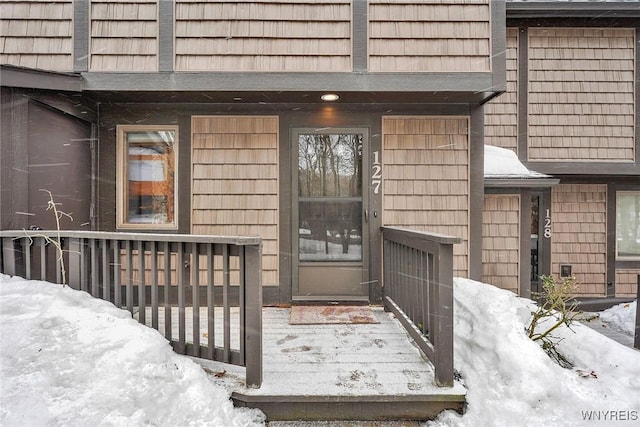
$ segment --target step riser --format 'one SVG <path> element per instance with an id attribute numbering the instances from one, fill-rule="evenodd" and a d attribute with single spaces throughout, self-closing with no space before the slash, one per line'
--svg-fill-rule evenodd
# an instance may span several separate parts
<path id="1" fill-rule="evenodd" d="M 302 397 L 285 401 L 277 399 L 270 401 L 246 401 L 240 396 L 234 395 L 232 398 L 236 407 L 247 407 L 259 409 L 266 414 L 267 421 L 318 421 L 322 420 L 363 421 L 414 420 L 431 420 L 437 417 L 443 410 L 453 410 L 461 414 L 464 413 L 465 402 L 461 401 L 424 401 L 413 399 L 403 401 L 401 396 L 393 400 L 379 401 L 367 401 L 362 398 L 343 401 L 338 397 L 314 398 Z"/>

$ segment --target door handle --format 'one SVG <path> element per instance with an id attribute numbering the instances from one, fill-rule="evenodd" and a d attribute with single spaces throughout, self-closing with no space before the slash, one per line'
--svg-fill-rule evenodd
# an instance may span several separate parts
<path id="1" fill-rule="evenodd" d="M 369 222 L 368 215 L 369 217 L 368 213 L 368 209 L 365 208 L 364 211 L 364 215 L 365 223 L 368 223 Z"/>

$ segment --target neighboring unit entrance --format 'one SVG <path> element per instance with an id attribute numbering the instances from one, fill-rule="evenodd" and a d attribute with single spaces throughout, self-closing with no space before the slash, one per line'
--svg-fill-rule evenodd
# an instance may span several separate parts
<path id="1" fill-rule="evenodd" d="M 312 129 L 295 129 L 292 134 L 293 142 L 293 153 L 298 153 L 293 165 L 292 182 L 293 193 L 292 208 L 293 236 L 293 299 L 298 301 L 311 300 L 367 300 L 369 293 L 367 282 L 367 227 L 362 224 L 367 221 L 367 202 L 362 179 L 363 151 L 368 145 L 368 132 L 364 129 Z"/>

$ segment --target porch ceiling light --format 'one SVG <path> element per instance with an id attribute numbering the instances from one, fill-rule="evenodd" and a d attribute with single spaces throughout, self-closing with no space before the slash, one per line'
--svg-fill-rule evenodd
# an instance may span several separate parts
<path id="1" fill-rule="evenodd" d="M 337 101 L 339 99 L 339 95 L 332 93 L 326 93 L 321 96 L 321 100 L 329 102 Z"/>

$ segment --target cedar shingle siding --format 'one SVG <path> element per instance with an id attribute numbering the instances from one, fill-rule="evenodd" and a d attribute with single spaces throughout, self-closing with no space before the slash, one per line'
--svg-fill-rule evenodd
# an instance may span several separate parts
<path id="1" fill-rule="evenodd" d="M 278 118 L 273 116 L 194 116 L 192 120 L 192 233 L 197 234 L 259 236 L 263 239 L 262 253 L 263 285 L 278 285 Z"/>
<path id="2" fill-rule="evenodd" d="M 156 0 L 92 0 L 90 15 L 91 19 L 90 32 L 90 71 L 118 71 L 122 72 L 141 71 L 156 71 L 158 67 L 158 13 Z"/>
<path id="3" fill-rule="evenodd" d="M 474 0 L 462 2 L 454 0 L 443 0 L 426 2 L 422 0 L 369 0 L 369 70 L 375 72 L 487 72 L 491 70 L 491 47 L 490 2 L 486 0 Z"/>
<path id="4" fill-rule="evenodd" d="M 208 1 L 176 0 L 175 47 L 175 69 L 182 71 L 351 71 L 351 2 L 347 0 L 268 1 L 224 0 L 212 2 Z"/>
<path id="5" fill-rule="evenodd" d="M 528 97 L 529 125 L 528 158 L 533 161 L 631 161 L 635 160 L 634 145 L 634 58 L 635 30 L 616 28 L 529 28 L 529 70 Z"/>
<path id="6" fill-rule="evenodd" d="M 482 281 L 519 294 L 520 226 L 520 195 L 485 195 L 483 209 L 483 249 L 482 254 L 483 272 Z"/>
<path id="7" fill-rule="evenodd" d="M 58 71 L 71 71 L 73 67 L 72 53 L 73 49 L 73 4 L 71 0 L 56 0 L 52 1 L 22 0 L 24 1 L 4 2 L 0 3 L 0 63 L 33 68 Z"/>
<path id="8" fill-rule="evenodd" d="M 560 265 L 568 264 L 572 266 L 572 275 L 576 277 L 579 287 L 578 295 L 583 296 L 606 296 L 606 214 L 607 186 L 603 184 L 561 184 L 552 189 L 552 200 L 551 273 L 556 276 L 560 276 Z"/>
<path id="9" fill-rule="evenodd" d="M 454 275 L 467 276 L 468 266 L 469 191 L 469 120 L 465 117 L 429 117 L 425 116 L 405 117 L 389 117 L 383 117 L 382 131 L 383 135 L 383 171 L 385 177 L 383 185 L 384 203 L 383 221 L 385 225 L 405 227 L 418 230 L 442 233 L 464 238 L 463 244 L 454 245 Z"/>
<path id="10" fill-rule="evenodd" d="M 635 297 L 637 294 L 637 278 L 640 273 L 640 269 L 616 269 L 616 297 Z"/>
<path id="11" fill-rule="evenodd" d="M 506 148 L 510 149 L 517 153 L 518 138 L 517 115 L 518 109 L 517 102 L 518 92 L 517 94 L 518 40 L 518 28 L 508 28 L 506 42 L 507 47 L 506 56 L 506 92 L 485 105 L 485 144 Z"/>

